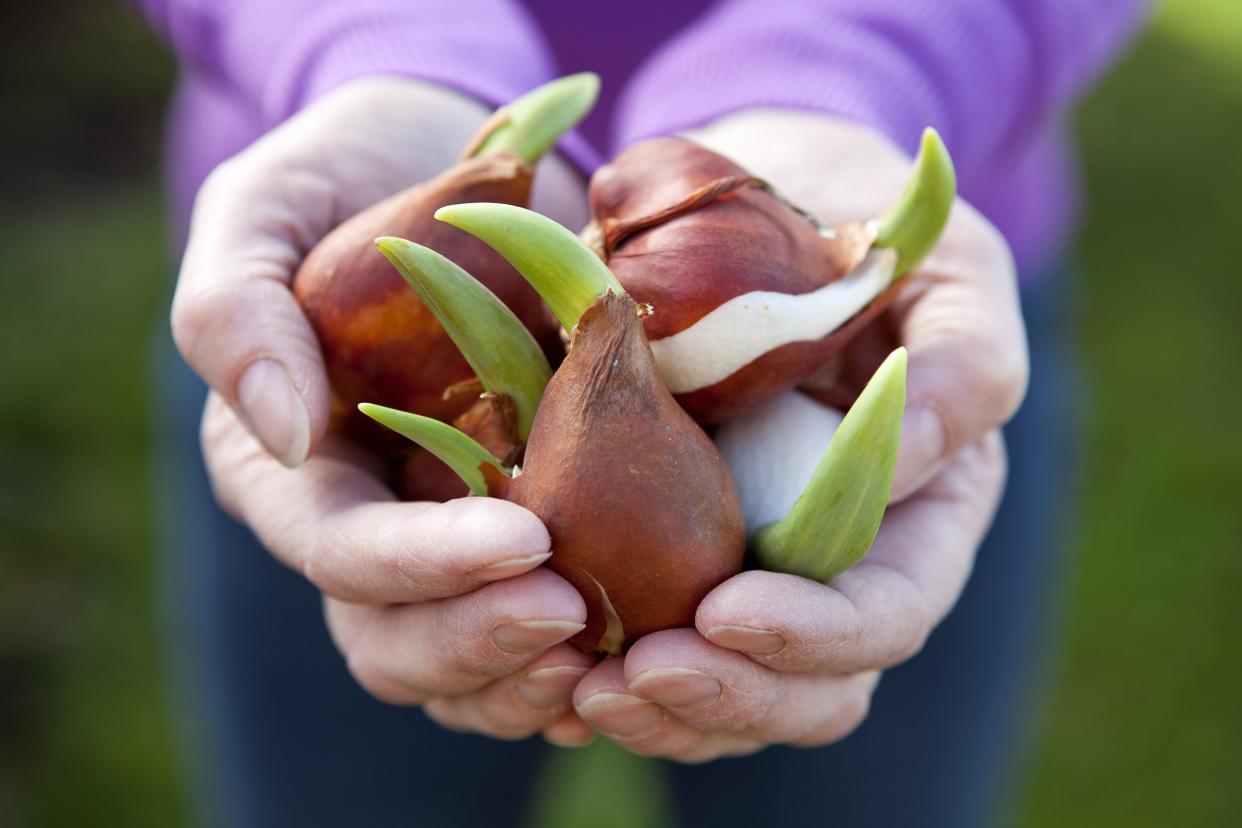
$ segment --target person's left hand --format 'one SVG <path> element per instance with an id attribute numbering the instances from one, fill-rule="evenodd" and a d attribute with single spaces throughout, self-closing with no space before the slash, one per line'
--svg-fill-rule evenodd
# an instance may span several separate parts
<path id="1" fill-rule="evenodd" d="M 955 602 L 968 577 L 976 549 L 995 511 L 1005 479 L 1005 454 L 998 431 L 953 456 L 935 477 L 906 500 L 891 507 L 870 552 L 861 563 L 826 584 L 791 575 L 760 571 L 743 572 L 718 587 L 699 605 L 694 629 L 665 630 L 642 638 L 621 658 L 607 659 L 584 677 L 575 690 L 574 706 L 585 723 L 635 753 L 690 762 L 747 754 L 776 743 L 810 747 L 837 741 L 852 732 L 864 719 L 881 670 L 912 657 Z"/>
<path id="2" fill-rule="evenodd" d="M 884 316 L 853 343 L 835 369 L 844 377 L 867 376 L 897 343 L 909 350 L 907 406 L 891 504 L 872 549 L 858 565 L 824 585 L 796 576 L 759 571 L 744 572 L 716 588 L 699 606 L 694 629 L 665 630 L 637 641 L 623 659 L 607 660 L 587 674 L 574 692 L 575 709 L 585 722 L 635 752 L 693 762 L 752 752 L 774 742 L 813 747 L 843 738 L 864 719 L 881 670 L 911 657 L 953 605 L 966 582 L 977 549 L 998 504 L 1006 475 L 1000 429 L 1018 407 L 1026 385 L 1027 355 L 1012 259 L 1001 235 L 960 199 L 938 246 L 911 277 Z M 827 223 L 881 215 L 909 175 L 909 162 L 883 135 L 865 126 L 811 113 L 756 110 L 725 117 L 695 133 L 694 137 L 774 184 L 779 191 Z M 805 437 L 802 454 L 818 458 L 828 439 L 786 428 L 772 430 L 779 443 L 765 450 L 790 451 L 788 443 Z M 781 485 L 780 475 L 759 485 Z"/>

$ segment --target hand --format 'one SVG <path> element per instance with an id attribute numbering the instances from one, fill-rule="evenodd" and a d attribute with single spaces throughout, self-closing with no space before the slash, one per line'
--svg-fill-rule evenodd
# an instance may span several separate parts
<path id="1" fill-rule="evenodd" d="M 970 574 L 975 551 L 996 509 L 1005 476 L 1003 443 L 995 430 L 949 459 L 941 471 L 907 500 L 890 508 L 870 553 L 857 566 L 825 584 L 790 575 L 760 571 L 743 572 L 718 587 L 699 605 L 694 628 L 663 631 L 639 639 L 623 658 L 608 659 L 585 676 L 574 693 L 575 709 L 586 723 L 633 752 L 688 762 L 748 754 L 775 742 L 808 748 L 840 740 L 864 720 L 881 670 L 912 657 L 951 608 Z"/>
<path id="2" fill-rule="evenodd" d="M 893 496 L 894 501 L 870 553 L 859 565 L 825 585 L 792 576 L 756 571 L 735 576 L 710 594 L 698 609 L 696 629 L 666 631 L 643 638 L 621 659 L 608 660 L 587 675 L 575 693 L 575 708 L 584 721 L 634 751 L 692 762 L 752 752 L 770 743 L 816 746 L 844 737 L 864 719 L 880 670 L 911 657 L 957 599 L 1003 489 L 1004 463 L 999 427 L 1013 415 L 1026 392 L 1027 352 L 1012 260 L 1002 236 L 960 199 L 939 246 L 911 277 L 879 324 L 872 325 L 825 374 L 831 379 L 858 385 L 898 343 L 909 349 L 908 401 Z M 905 180 L 910 164 L 886 139 L 866 127 L 806 113 L 758 111 L 723 118 L 692 136 L 771 182 L 785 196 L 828 223 L 879 216 L 895 198 Z M 808 440 L 805 450 L 819 456 L 827 438 Z"/>
<path id="3" fill-rule="evenodd" d="M 327 623 L 353 674 L 373 695 L 396 704 L 424 704 L 428 714 L 445 725 L 513 739 L 546 729 L 554 740 L 576 681 L 593 662 L 562 642 L 581 628 L 586 613 L 581 598 L 569 584 L 538 565 L 550 555 L 548 534 L 536 517 L 511 503 L 476 498 L 441 504 L 396 502 L 367 455 L 326 432 L 330 394 L 316 338 L 288 286 L 304 252 L 335 225 L 365 205 L 449 167 L 487 113 L 481 105 L 436 87 L 393 79 L 368 79 L 338 89 L 218 168 L 200 190 L 173 309 L 173 333 L 184 357 L 213 388 L 203 419 L 203 447 L 216 497 L 228 511 L 247 524 L 278 559 L 302 573 L 324 593 Z M 583 186 L 564 163 L 549 157 L 542 166 L 535 196 L 538 208 L 580 223 Z"/>

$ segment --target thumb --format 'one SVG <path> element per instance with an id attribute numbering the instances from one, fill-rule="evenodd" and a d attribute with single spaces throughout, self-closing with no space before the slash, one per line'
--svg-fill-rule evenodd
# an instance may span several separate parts
<path id="1" fill-rule="evenodd" d="M 1025 333 L 1012 258 L 1002 237 L 979 214 L 960 201 L 943 240 L 893 305 L 901 340 L 909 352 L 907 403 L 892 499 L 903 499 L 935 475 L 946 460 L 1004 424 L 1014 415 L 1025 394 L 1029 367 Z"/>
<path id="2" fill-rule="evenodd" d="M 333 203 L 327 182 L 305 175 L 283 177 L 242 155 L 220 166 L 205 182 L 196 200 L 189 239 L 172 307 L 172 334 L 187 364 L 228 402 L 267 451 L 288 467 L 300 465 L 327 431 L 331 393 L 317 337 L 288 285 L 308 239 L 318 238 L 330 225 L 325 206 Z"/>

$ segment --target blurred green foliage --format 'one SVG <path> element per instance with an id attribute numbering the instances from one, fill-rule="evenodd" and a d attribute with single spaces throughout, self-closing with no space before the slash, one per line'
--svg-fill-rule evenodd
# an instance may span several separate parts
<path id="1" fill-rule="evenodd" d="M 1242 489 L 1242 391 L 1235 359 L 1242 353 L 1242 293 L 1236 286 L 1242 243 L 1242 6 L 1234 0 L 1183 0 L 1162 10 L 1152 31 L 1086 101 L 1079 122 L 1091 208 L 1079 249 L 1084 279 L 1075 326 L 1089 380 L 1082 405 L 1089 476 L 1084 488 L 1062 662 L 1038 726 L 1039 748 L 1018 808 L 1023 826 L 1226 826 L 1242 819 L 1242 664 L 1234 638 L 1242 620 L 1234 590 L 1242 583 L 1242 512 L 1234 500 Z M 176 825 L 188 821 L 170 698 L 160 666 L 159 568 L 150 533 L 146 379 L 149 333 L 164 322 L 168 270 L 156 176 L 160 110 L 170 84 L 172 63 L 136 20 L 98 0 L 48 0 L 7 9 L 4 39 L 22 48 L 0 50 L 2 111 L 22 114 L 6 120 L 5 202 L 0 208 L 0 345 L 5 355 L 0 384 L 0 818 L 3 825 Z M 653 769 L 615 750 L 595 748 L 585 754 L 557 753 L 544 787 L 569 793 L 543 797 L 531 825 L 660 825 L 668 797 Z"/>
<path id="2" fill-rule="evenodd" d="M 1237 429 L 1242 421 L 1242 291 L 1238 284 L 1242 237 L 1242 5 L 1233 0 L 1192 1 L 1165 6 L 1153 30 L 1092 94 L 1078 117 L 1090 210 L 1078 250 L 1084 276 L 1076 330 L 1089 377 L 1084 405 L 1089 474 L 1085 485 L 1064 663 L 1040 728 L 1041 740 L 1024 826 L 1224 826 L 1242 823 L 1242 665 L 1237 637 L 1242 625 L 1237 589 L 1242 583 L 1242 440 Z"/>

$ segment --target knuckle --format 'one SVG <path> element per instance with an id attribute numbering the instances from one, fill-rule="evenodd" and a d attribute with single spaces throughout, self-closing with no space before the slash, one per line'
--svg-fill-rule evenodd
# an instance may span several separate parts
<path id="1" fill-rule="evenodd" d="M 389 704 L 400 705 L 414 705 L 423 703 L 429 698 L 426 694 L 404 682 L 397 680 L 364 649 L 348 654 L 347 659 L 347 666 L 350 673 L 362 688 L 379 700 Z"/>
<path id="2" fill-rule="evenodd" d="M 479 680 L 493 677 L 499 672 L 503 672 L 502 665 L 507 665 L 521 656 L 509 654 L 499 648 L 491 639 L 491 627 L 481 623 L 481 619 L 468 602 L 451 599 L 440 604 L 442 611 L 438 612 L 432 624 L 431 639 L 442 643 L 436 650 L 443 671 L 458 676 Z"/>
<path id="3" fill-rule="evenodd" d="M 356 600 L 368 602 L 380 599 L 367 588 L 366 578 L 358 568 L 358 561 L 364 557 L 358 548 L 357 540 L 345 537 L 327 520 L 315 520 L 299 534 L 304 539 L 297 556 L 302 576 L 321 592 L 341 600 Z"/>
<path id="4" fill-rule="evenodd" d="M 870 694 L 862 692 L 857 692 L 850 695 L 830 722 L 827 731 L 824 735 L 827 742 L 836 742 L 845 738 L 857 730 L 862 724 L 869 712 L 870 704 Z"/>
<path id="5" fill-rule="evenodd" d="M 813 639 L 814 643 L 806 648 L 806 655 L 797 666 L 803 670 L 830 670 L 840 663 L 842 658 L 857 648 L 864 640 L 867 633 L 866 624 L 857 611 L 851 608 L 850 612 L 841 614 L 828 629 L 823 631 Z"/>
<path id="6" fill-rule="evenodd" d="M 196 213 L 235 189 L 239 181 L 244 180 L 244 165 L 243 156 L 234 156 L 216 165 L 205 178 L 197 191 L 194 202 L 194 209 Z"/>
<path id="7" fill-rule="evenodd" d="M 1000 425 L 1008 421 L 1017 411 L 1025 397 L 1029 379 L 1028 361 L 1024 352 L 1016 353 L 1017 349 L 991 347 L 975 349 L 976 369 L 980 382 L 980 393 L 977 399 L 982 408 L 982 412 L 989 425 Z"/>
<path id="8" fill-rule="evenodd" d="M 906 585 L 902 598 L 897 601 L 894 610 L 887 615 L 891 625 L 887 657 L 881 657 L 882 667 L 889 667 L 906 661 L 918 654 L 924 646 L 935 621 L 935 615 L 925 596 L 918 588 L 903 578 L 901 583 Z"/>
<path id="9" fill-rule="evenodd" d="M 782 706 L 775 694 L 767 694 L 751 693 L 739 698 L 736 693 L 733 697 L 733 715 L 728 728 L 718 728 L 722 730 L 740 731 L 744 729 L 766 730 L 775 725 L 782 713 Z"/>
<path id="10" fill-rule="evenodd" d="M 206 340 L 211 339 L 214 333 L 229 330 L 229 324 L 242 304 L 242 299 L 233 283 L 210 282 L 192 287 L 182 280 L 174 297 L 171 312 L 171 325 L 174 342 L 182 356 L 192 365 L 196 365 L 198 355 Z"/>
<path id="11" fill-rule="evenodd" d="M 465 556 L 447 556 L 438 552 L 444 548 L 444 540 L 434 515 L 419 513 L 394 524 L 384 538 L 384 548 L 392 551 L 385 555 L 385 564 L 391 577 L 410 586 L 420 585 L 420 591 L 433 596 L 446 596 L 458 593 L 467 564 L 462 562 Z"/>
<path id="12" fill-rule="evenodd" d="M 993 497 L 998 497 L 1004 485 L 1008 469 L 1008 457 L 1004 438 L 999 429 L 995 429 L 987 434 L 976 446 L 977 458 L 974 464 L 975 478 L 981 489 Z"/>
<path id="13" fill-rule="evenodd" d="M 176 292 L 171 306 L 170 321 L 172 335 L 175 345 L 180 353 L 187 361 L 192 363 L 197 341 L 203 329 L 203 323 L 200 311 L 191 292 L 182 284 Z"/>
<path id="14" fill-rule="evenodd" d="M 475 728 L 468 724 L 458 706 L 447 699 L 440 698 L 430 700 L 422 705 L 422 710 L 434 723 L 447 730 L 458 733 L 474 732 Z"/>
<path id="15" fill-rule="evenodd" d="M 329 563 L 330 557 L 325 548 L 327 542 L 321 533 L 316 532 L 311 534 L 311 540 L 307 545 L 301 560 L 301 570 L 303 577 L 322 593 L 333 594 Z M 346 596 L 333 595 L 342 598 Z"/>
<path id="16" fill-rule="evenodd" d="M 807 748 L 824 746 L 843 740 L 859 728 L 869 713 L 870 703 L 870 694 L 861 692 L 854 692 L 849 695 L 825 723 L 804 736 L 791 742 L 791 746 Z"/>
<path id="17" fill-rule="evenodd" d="M 898 639 L 897 645 L 889 662 L 886 666 L 891 666 L 902 663 L 912 658 L 921 652 L 926 643 L 929 633 L 926 627 L 921 627 L 909 631 Z"/>
<path id="18" fill-rule="evenodd" d="M 959 198 L 955 203 L 949 227 L 945 234 L 948 244 L 958 249 L 958 255 L 982 268 L 985 272 L 999 274 L 1011 279 L 1015 269 L 1012 252 L 1002 232 L 978 210 Z"/>

